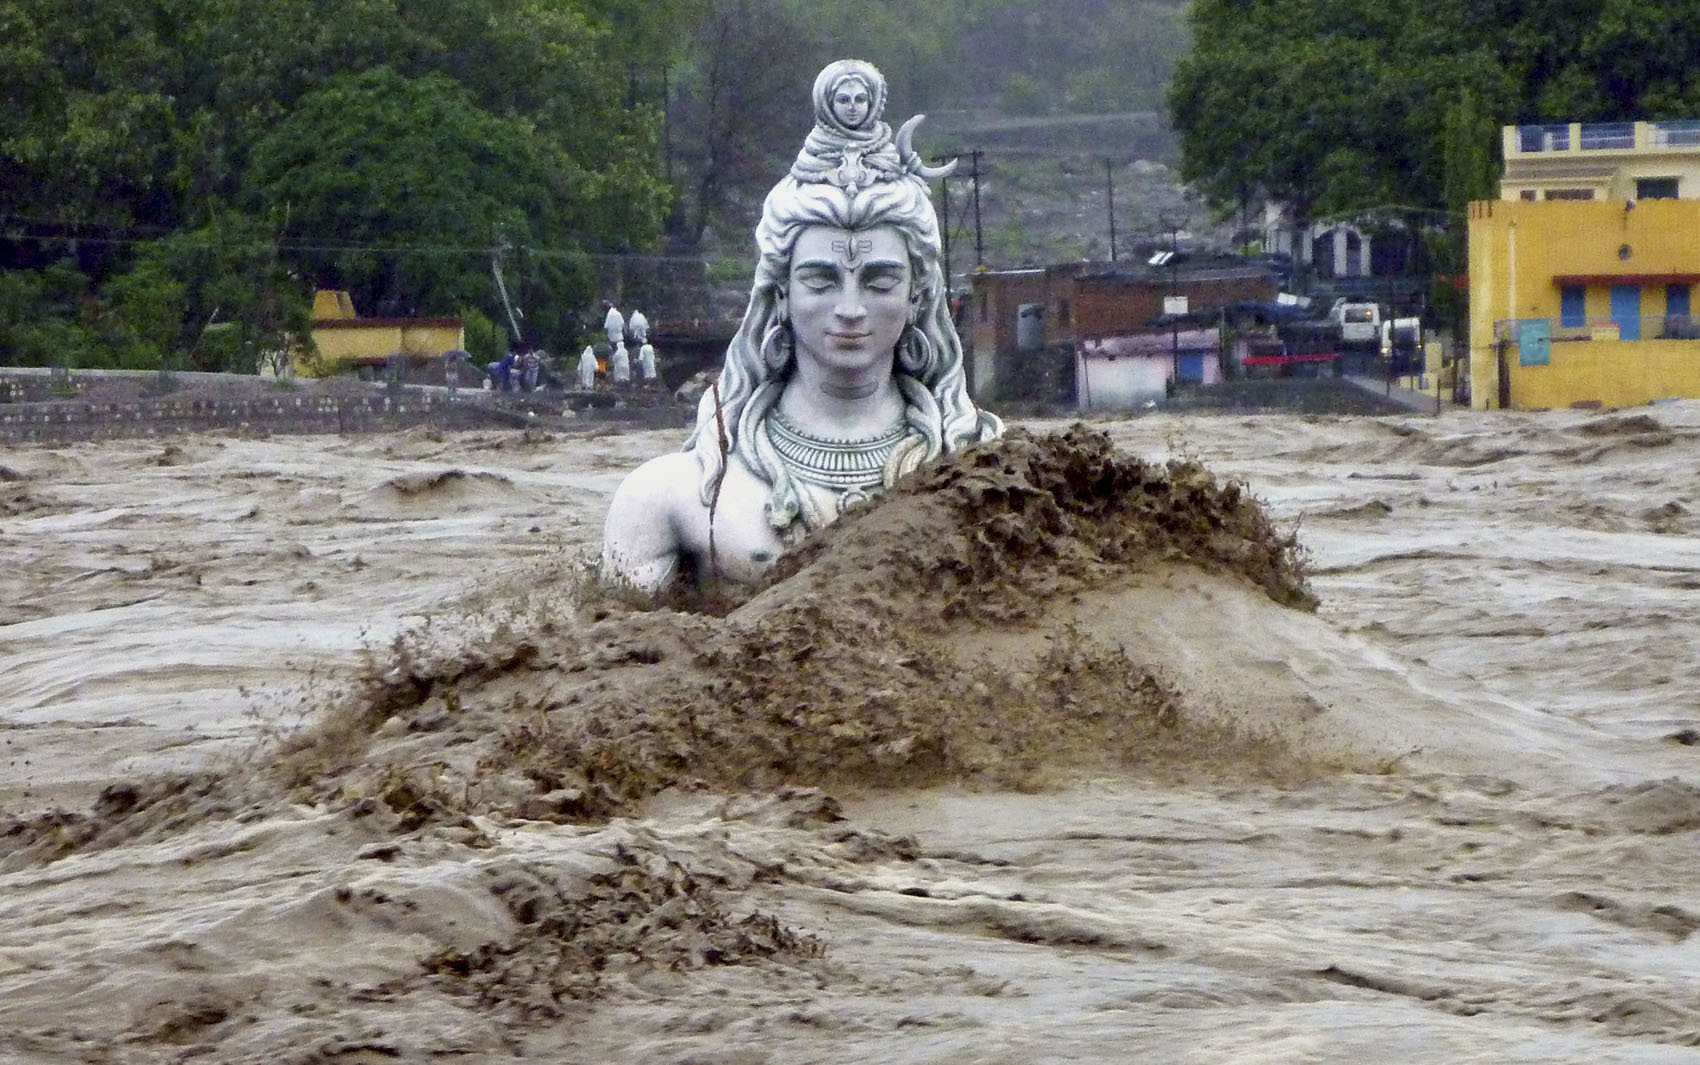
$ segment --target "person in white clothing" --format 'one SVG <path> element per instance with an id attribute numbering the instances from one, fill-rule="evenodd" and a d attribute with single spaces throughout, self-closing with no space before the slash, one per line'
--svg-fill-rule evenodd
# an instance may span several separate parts
<path id="1" fill-rule="evenodd" d="M 597 362 L 593 346 L 587 345 L 581 354 L 578 366 L 578 384 L 581 389 L 589 390 L 594 388 L 597 369 Z"/>
<path id="2" fill-rule="evenodd" d="M 655 350 L 651 344 L 645 341 L 639 350 L 638 362 L 641 380 L 644 388 L 650 388 L 655 386 L 657 378 L 657 370 Z"/>
<path id="3" fill-rule="evenodd" d="M 613 345 L 623 341 L 625 330 L 625 319 L 615 306 L 610 301 L 603 301 L 606 312 L 604 323 L 604 328 L 609 344 Z"/>
<path id="4" fill-rule="evenodd" d="M 634 309 L 627 322 L 627 330 L 633 342 L 638 345 L 644 345 L 648 339 L 650 326 L 647 319 L 640 310 Z"/>
<path id="5" fill-rule="evenodd" d="M 622 387 L 629 384 L 631 380 L 631 369 L 629 356 L 625 345 L 623 341 L 615 344 L 613 353 L 610 360 L 610 375 L 615 387 Z"/>

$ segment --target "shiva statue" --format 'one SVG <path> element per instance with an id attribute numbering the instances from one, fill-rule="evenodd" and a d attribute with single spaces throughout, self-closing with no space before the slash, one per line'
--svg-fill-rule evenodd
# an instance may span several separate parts
<path id="1" fill-rule="evenodd" d="M 842 60 L 825 67 L 813 85 L 815 124 L 789 173 L 767 195 L 756 234 L 759 256 L 748 305 L 716 383 L 699 401 L 695 429 L 680 452 L 651 459 L 627 476 L 613 497 L 605 528 L 601 573 L 608 583 L 654 593 L 677 579 L 754 582 L 783 550 L 932 459 L 1002 434 L 1002 421 L 974 405 L 967 393 L 960 340 L 948 313 L 939 226 L 927 183 L 953 168 L 926 166 L 910 144 L 919 115 L 893 134 L 882 118 L 887 83 L 866 61 Z"/>

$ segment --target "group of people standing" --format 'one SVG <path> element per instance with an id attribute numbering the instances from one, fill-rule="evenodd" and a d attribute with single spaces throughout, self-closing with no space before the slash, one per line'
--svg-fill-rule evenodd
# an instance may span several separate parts
<path id="1" fill-rule="evenodd" d="M 515 350 L 511 350 L 500 360 L 488 364 L 485 370 L 496 392 L 532 392 L 546 384 L 554 383 L 546 365 L 546 353 L 536 347 L 526 347 Z"/>
<path id="2" fill-rule="evenodd" d="M 603 325 L 607 339 L 606 350 L 599 353 L 595 344 L 587 345 L 581 354 L 578 369 L 578 386 L 582 389 L 595 389 L 598 375 L 605 373 L 616 389 L 630 388 L 633 382 L 633 360 L 627 346 L 627 340 L 637 347 L 636 366 L 640 387 L 653 388 L 658 380 L 655 350 L 649 340 L 650 325 L 641 310 L 634 309 L 629 317 L 623 315 L 613 303 L 605 300 L 603 306 L 605 313 Z"/>

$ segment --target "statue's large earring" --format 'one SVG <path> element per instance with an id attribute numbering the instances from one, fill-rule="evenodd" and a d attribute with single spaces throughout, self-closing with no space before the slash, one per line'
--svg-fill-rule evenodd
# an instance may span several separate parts
<path id="1" fill-rule="evenodd" d="M 768 328 L 761 342 L 760 353 L 764 366 L 770 375 L 776 375 L 786 369 L 790 362 L 793 354 L 793 337 L 788 319 L 781 318 Z"/>
<path id="2" fill-rule="evenodd" d="M 911 324 L 906 326 L 896 347 L 897 365 L 902 372 L 918 379 L 924 379 L 933 362 L 933 345 L 924 332 L 915 325 Z"/>

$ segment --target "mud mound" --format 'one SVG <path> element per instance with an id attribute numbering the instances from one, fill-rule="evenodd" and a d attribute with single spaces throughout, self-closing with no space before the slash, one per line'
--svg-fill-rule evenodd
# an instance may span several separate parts
<path id="1" fill-rule="evenodd" d="M 724 909 L 716 890 L 678 863 L 661 854 L 621 850 L 605 869 L 574 883 L 563 884 L 558 870 L 519 866 L 493 876 L 487 890 L 503 903 L 518 931 L 507 939 L 487 941 L 470 950 L 448 948 L 422 959 L 422 968 L 450 992 L 475 998 L 482 1009 L 501 1011 L 514 1020 L 551 1020 L 563 1016 L 567 1002 L 598 997 L 607 974 L 622 962 L 672 971 L 774 958 L 809 959 L 824 953 L 822 941 L 787 929 L 770 915 L 757 912 L 738 918 Z"/>
<path id="2" fill-rule="evenodd" d="M 1636 414 L 1625 416 L 1611 416 L 1590 420 L 1576 427 L 1576 432 L 1588 437 L 1607 437 L 1635 435 L 1653 433 L 1663 434 L 1668 432 L 1666 426 L 1653 416 L 1645 414 Z"/>
<path id="3" fill-rule="evenodd" d="M 1117 642 L 1085 637 L 1070 612 L 1085 594 L 1179 565 L 1213 574 L 1278 611 L 1315 606 L 1303 578 L 1301 553 L 1239 485 L 1220 484 L 1197 463 L 1150 464 L 1116 453 L 1105 435 L 1078 427 L 1055 437 L 1016 432 L 929 469 L 783 560 L 766 587 L 726 616 L 607 608 L 599 623 L 517 614 L 479 645 L 428 654 L 402 640 L 352 697 L 261 760 L 273 799 L 384 810 L 402 834 L 435 825 L 475 833 L 475 816 L 589 822 L 621 814 L 667 789 L 884 788 L 955 782 L 978 787 L 1034 787 L 1094 769 L 1142 768 L 1159 774 L 1204 761 L 1255 774 L 1282 763 L 1278 736 L 1238 734 L 1222 716 L 1194 716 L 1159 662 L 1137 661 Z M 146 795 L 87 822 L 17 827 L 12 846 L 43 856 L 175 825 L 187 814 L 180 785 L 156 801 Z M 383 489 L 399 498 L 432 498 L 501 479 L 452 470 L 387 481 Z M 196 807 L 223 817 L 237 799 L 200 793 Z M 256 801 L 257 782 L 243 783 L 243 802 Z"/>
<path id="4" fill-rule="evenodd" d="M 368 499 L 377 506 L 409 510 L 473 505 L 485 501 L 508 496 L 516 490 L 511 480 L 499 474 L 484 472 L 467 472 L 457 468 L 403 474 L 385 481 L 372 490 Z"/>
<path id="5" fill-rule="evenodd" d="M 26 817 L 0 815 L 0 871 L 53 860 L 71 853 L 102 850 L 134 840 L 176 831 L 233 814 L 241 804 L 239 782 L 215 773 L 165 775 L 117 783 L 105 788 L 90 810 L 76 812 L 56 809 Z"/>
<path id="6" fill-rule="evenodd" d="M 988 621 L 1013 621 L 1032 616 L 1043 600 L 1100 583 L 1108 571 L 1137 569 L 1161 562 L 1180 561 L 1247 579 L 1279 604 L 1311 610 L 1317 604 L 1303 577 L 1303 550 L 1292 535 L 1279 532 L 1242 484 L 1220 482 L 1194 460 L 1154 465 L 1115 451 L 1107 434 L 1078 425 L 1062 434 L 1039 436 L 1020 430 L 919 472 L 874 505 L 852 513 L 777 563 L 771 582 L 795 585 L 786 592 L 873 598 L 883 590 L 887 605 L 895 610 Z"/>
<path id="7" fill-rule="evenodd" d="M 26 483 L 16 482 L 11 484 L 0 480 L 0 517 L 15 517 L 37 513 L 43 511 L 53 511 L 66 509 L 32 491 Z"/>
<path id="8" fill-rule="evenodd" d="M 35 479 L 31 474 L 0 464 L 0 517 L 14 517 L 33 513 L 44 510 L 57 509 L 54 504 L 31 490 L 30 483 Z"/>
<path id="9" fill-rule="evenodd" d="M 375 492 L 401 499 L 408 499 L 427 496 L 449 496 L 470 493 L 482 487 L 506 486 L 512 483 L 501 475 L 480 472 L 469 474 L 459 468 L 435 471 L 425 471 L 398 476 L 383 483 Z"/>
<path id="10" fill-rule="evenodd" d="M 606 818 L 669 788 L 758 789 L 792 785 L 861 788 L 919 786 L 948 781 L 988 787 L 1027 787 L 1089 767 L 1170 769 L 1206 749 L 1214 759 L 1237 745 L 1268 748 L 1268 735 L 1246 744 L 1220 721 L 1191 720 L 1158 666 L 1136 663 L 1121 646 L 1080 638 L 1071 621 L 1053 622 L 1050 605 L 1164 566 L 1189 565 L 1256 587 L 1275 602 L 1310 609 L 1298 545 L 1274 529 L 1258 505 L 1237 484 L 1222 485 L 1195 463 L 1152 465 L 1115 453 L 1105 435 L 1078 428 L 1049 438 L 1017 432 L 928 470 L 783 559 L 765 589 L 723 617 L 665 611 L 609 614 L 590 628 L 515 623 L 512 634 L 485 648 L 423 663 L 402 652 L 362 695 L 282 753 L 277 770 L 294 796 L 314 802 L 382 800 L 417 826 L 486 814 L 566 821 Z M 964 653 L 965 634 L 989 628 L 1014 635 L 1024 650 Z M 1238 767 L 1270 762 L 1246 751 Z"/>
<path id="11" fill-rule="evenodd" d="M 191 464 L 197 460 L 182 447 L 174 443 L 165 445 L 162 451 L 148 460 L 151 465 L 163 467 L 173 467 Z"/>

